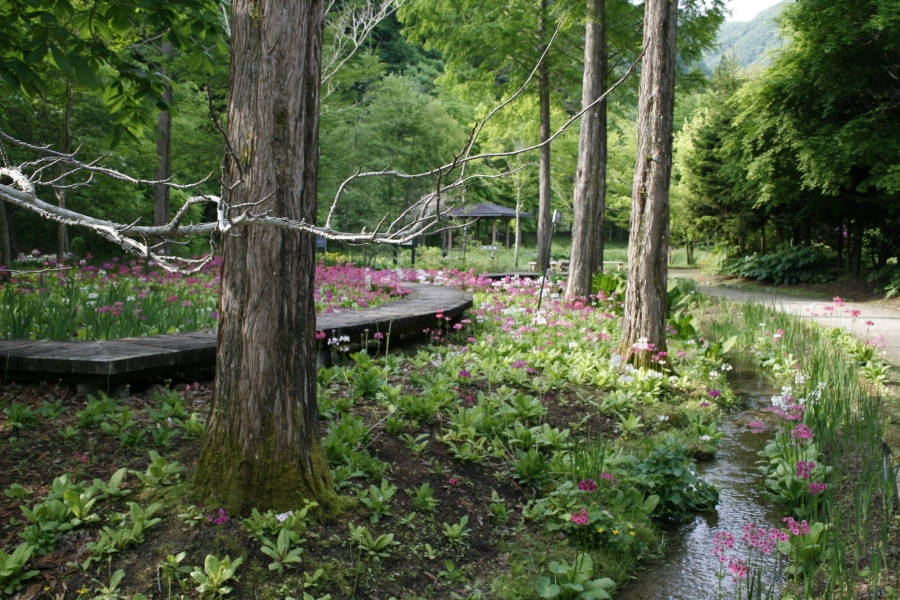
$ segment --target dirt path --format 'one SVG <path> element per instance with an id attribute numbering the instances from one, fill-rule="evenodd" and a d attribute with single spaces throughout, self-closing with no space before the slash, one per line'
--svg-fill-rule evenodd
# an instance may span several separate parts
<path id="1" fill-rule="evenodd" d="M 811 319 L 829 327 L 842 326 L 862 340 L 875 340 L 884 345 L 881 350 L 888 361 L 895 365 L 900 365 L 900 310 L 876 305 L 870 302 L 846 302 L 842 308 L 836 307 L 831 311 L 825 310 L 826 306 L 834 307 L 833 299 L 825 297 L 818 298 L 802 297 L 757 290 L 738 289 L 711 282 L 710 277 L 696 269 L 680 269 L 670 271 L 670 277 L 688 278 L 697 281 L 702 292 L 708 295 L 721 297 L 740 302 L 750 300 L 771 305 L 785 312 Z M 860 311 L 856 317 L 851 317 L 851 311 Z M 869 327 L 865 326 L 867 321 L 875 323 Z"/>

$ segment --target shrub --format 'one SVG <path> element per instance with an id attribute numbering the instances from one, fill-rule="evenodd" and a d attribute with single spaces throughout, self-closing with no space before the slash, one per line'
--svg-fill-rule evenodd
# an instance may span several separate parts
<path id="1" fill-rule="evenodd" d="M 827 271 L 828 257 L 823 245 L 803 246 L 788 245 L 781 247 L 774 252 L 762 255 L 754 254 L 749 256 L 728 258 L 723 261 L 717 273 L 785 285 L 800 283 L 823 283 L 833 280 L 833 275 Z"/>

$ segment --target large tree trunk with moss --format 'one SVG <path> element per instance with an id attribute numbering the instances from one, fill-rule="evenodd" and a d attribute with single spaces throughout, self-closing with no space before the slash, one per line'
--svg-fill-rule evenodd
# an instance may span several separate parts
<path id="1" fill-rule="evenodd" d="M 316 398 L 316 353 L 314 300 L 314 236 L 267 227 L 247 227 L 238 235 L 224 237 L 216 380 L 216 387 L 195 481 L 210 505 L 244 512 L 252 508 L 286 510 L 300 507 L 303 498 L 316 500 L 327 508 L 336 498 L 319 431 Z M 244 181 L 224 196 L 231 206 L 262 201 L 256 211 L 316 223 L 319 81 L 323 18 L 323 1 L 276 2 L 272 0 L 236 0 L 233 5 L 231 79 L 227 137 L 241 164 L 227 156 L 226 181 Z"/>
<path id="2" fill-rule="evenodd" d="M 598 225 L 598 220 L 602 214 L 603 193 L 605 186 L 606 154 L 606 104 L 605 100 L 583 115 L 581 123 L 574 200 L 574 215 L 571 257 L 566 293 L 567 297 L 586 297 L 592 293 L 592 278 L 595 268 L 595 244 L 603 242 L 602 220 Z M 587 15 L 585 45 L 585 63 L 583 79 L 582 107 L 591 105 L 605 90 L 606 54 L 605 27 L 605 0 L 587 0 Z"/>
<path id="3" fill-rule="evenodd" d="M 636 165 L 633 183 L 628 260 L 628 278 L 620 353 L 639 363 L 648 364 L 653 347 L 653 353 L 666 350 L 666 306 L 669 223 L 669 192 L 672 157 L 674 97 L 678 0 L 647 0 L 645 7 L 644 37 L 643 41 L 646 51 L 642 63 L 639 97 Z"/>
<path id="4" fill-rule="evenodd" d="M 544 144 L 539 151 L 539 201 L 537 243 L 537 261 L 538 270 L 542 272 L 548 267 L 550 251 L 552 226 L 551 203 L 552 194 L 551 181 L 551 159 L 550 144 Z M 550 87 L 548 66 L 546 59 L 540 63 L 538 73 L 540 114 L 539 131 L 539 137 L 541 144 L 550 138 Z M 538 35 L 541 45 L 541 53 L 546 48 L 547 38 L 548 11 L 547 0 L 541 0 L 538 31 Z"/>

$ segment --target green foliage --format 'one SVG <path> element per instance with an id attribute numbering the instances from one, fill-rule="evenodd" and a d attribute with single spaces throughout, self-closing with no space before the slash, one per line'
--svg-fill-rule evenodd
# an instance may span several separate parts
<path id="1" fill-rule="evenodd" d="M 111 415 L 115 413 L 119 410 L 119 406 L 115 400 L 108 397 L 105 393 L 101 391 L 98 399 L 91 395 L 87 396 L 88 402 L 87 406 L 82 410 L 76 413 L 80 427 L 85 428 L 97 428 Z"/>
<path id="2" fill-rule="evenodd" d="M 193 412 L 188 420 L 184 421 L 182 424 L 184 432 L 184 439 L 200 439 L 204 434 L 206 425 L 198 420 L 199 417 L 199 413 Z"/>
<path id="3" fill-rule="evenodd" d="M 186 556 L 186 552 L 180 552 L 175 555 L 167 555 L 166 559 L 159 564 L 159 569 L 167 585 L 168 596 L 171 597 L 172 584 L 177 583 L 180 587 L 184 588 L 184 580 L 186 576 L 190 576 L 192 568 L 181 564 Z"/>
<path id="4" fill-rule="evenodd" d="M 154 487 L 171 485 L 180 478 L 181 473 L 186 472 L 187 468 L 179 465 L 177 461 L 169 462 L 166 458 L 161 456 L 156 451 L 152 450 L 148 452 L 151 460 L 145 473 L 141 473 L 137 471 L 129 471 L 134 474 L 146 485 Z"/>
<path id="5" fill-rule="evenodd" d="M 407 494 L 412 499 L 413 503 L 418 509 L 429 513 L 433 513 L 438 503 L 437 499 L 434 498 L 434 490 L 426 480 L 419 488 L 411 490 L 407 490 Z"/>
<path id="6" fill-rule="evenodd" d="M 9 597 L 23 587 L 25 581 L 38 574 L 39 570 L 25 571 L 23 569 L 28 562 L 34 549 L 28 543 L 22 543 L 16 547 L 11 555 L 0 550 L 0 591 Z"/>
<path id="7" fill-rule="evenodd" d="M 463 539 L 469 536 L 471 530 L 466 527 L 468 520 L 468 515 L 463 515 L 459 523 L 453 524 L 443 523 L 442 528 L 444 536 L 452 543 L 459 543 L 463 541 Z"/>
<path id="8" fill-rule="evenodd" d="M 42 2 L 22 2 L 16 0 L 6 3 L 1 9 L 8 31 L 0 43 L 0 80 L 5 86 L 4 92 L 21 91 L 35 98 L 47 90 L 47 71 L 60 74 L 100 94 L 114 124 L 109 141 L 114 145 L 124 134 L 138 139 L 159 110 L 168 109 L 163 93 L 168 79 L 158 66 L 161 59 L 159 46 L 147 53 L 163 39 L 188 54 L 187 64 L 191 68 L 212 71 L 211 54 L 206 48 L 217 48 L 224 54 L 226 37 L 225 27 L 216 4 L 205 0 L 182 0 L 178 2 L 145 1 L 128 6 L 113 2 L 103 2 L 90 6 L 66 3 Z"/>
<path id="9" fill-rule="evenodd" d="M 382 479 L 380 486 L 371 485 L 367 490 L 363 490 L 358 493 L 359 500 L 370 509 L 371 513 L 370 520 L 377 524 L 382 518 L 390 515 L 390 510 L 389 505 L 390 501 L 397 491 L 397 487 L 390 484 L 386 479 Z"/>
<path id="10" fill-rule="evenodd" d="M 762 255 L 755 254 L 750 256 L 732 258 L 723 262 L 719 269 L 719 273 L 739 277 L 771 282 L 781 286 L 799 283 L 822 283 L 832 280 L 833 276 L 827 270 L 828 258 L 821 246 L 797 246 L 789 245 L 773 252 Z"/>
<path id="11" fill-rule="evenodd" d="M 348 373 L 348 377 L 352 379 L 354 387 L 353 393 L 356 397 L 367 398 L 373 398 L 385 383 L 381 370 L 372 360 L 368 355 L 365 350 L 350 355 L 350 357 L 356 364 L 351 373 Z"/>
<path id="12" fill-rule="evenodd" d="M 634 480 L 641 488 L 661 498 L 657 510 L 660 516 L 681 520 L 688 518 L 697 512 L 713 509 L 718 499 L 718 491 L 696 474 L 696 462 L 688 456 L 686 446 L 675 438 L 670 436 L 653 444 L 647 456 L 638 462 L 635 466 Z"/>
<path id="13" fill-rule="evenodd" d="M 227 584 L 231 581 L 240 581 L 235 572 L 241 564 L 243 560 L 240 556 L 233 561 L 228 556 L 220 560 L 215 555 L 207 555 L 202 569 L 196 566 L 190 575 L 198 584 L 195 589 L 204 597 L 208 595 L 215 598 L 229 594 L 233 588 Z"/>
<path id="14" fill-rule="evenodd" d="M 30 405 L 20 403 L 15 400 L 2 410 L 7 416 L 14 427 L 22 429 L 33 426 L 37 423 L 37 416 Z"/>
<path id="15" fill-rule="evenodd" d="M 544 454 L 534 448 L 530 448 L 527 452 L 517 449 L 516 454 L 518 462 L 513 465 L 512 477 L 521 483 L 531 485 L 540 489 L 549 478 L 549 465 Z"/>
<path id="16" fill-rule="evenodd" d="M 268 538 L 263 538 L 263 544 L 261 551 L 274 560 L 269 565 L 269 570 L 276 570 L 281 574 L 286 566 L 290 568 L 302 562 L 301 555 L 303 551 L 302 544 L 305 540 L 301 539 L 297 533 L 287 528 L 283 528 L 279 531 L 277 539 L 274 542 Z"/>
<path id="17" fill-rule="evenodd" d="M 362 526 L 355 527 L 353 524 L 349 524 L 352 543 L 358 546 L 361 552 L 365 552 L 365 555 L 378 561 L 382 558 L 389 558 L 391 554 L 387 551 L 391 545 L 396 545 L 393 534 L 381 534 L 375 539 L 366 527 Z"/>
<path id="18" fill-rule="evenodd" d="M 593 579 L 594 573 L 593 559 L 586 553 L 579 554 L 570 566 L 566 561 L 558 562 L 554 561 L 550 563 L 548 567 L 553 577 L 543 576 L 534 584 L 540 598 L 583 599 L 591 599 L 608 600 L 612 598 L 610 591 L 615 589 L 615 584 L 610 578 Z"/>
<path id="19" fill-rule="evenodd" d="M 32 491 L 25 488 L 18 483 L 14 483 L 4 491 L 5 495 L 12 500 L 17 500 L 21 502 L 29 495 L 33 493 Z"/>

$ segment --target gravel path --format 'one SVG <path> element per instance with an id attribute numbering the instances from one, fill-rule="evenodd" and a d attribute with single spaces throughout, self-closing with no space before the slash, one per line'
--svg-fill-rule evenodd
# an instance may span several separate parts
<path id="1" fill-rule="evenodd" d="M 900 365 L 900 311 L 895 309 L 864 302 L 846 302 L 843 308 L 835 307 L 833 311 L 826 311 L 825 306 L 834 306 L 831 298 L 819 298 L 801 297 L 758 290 L 750 290 L 714 284 L 700 270 L 688 269 L 670 270 L 670 277 L 688 278 L 697 281 L 702 292 L 711 296 L 718 296 L 740 302 L 750 300 L 771 305 L 782 311 L 811 319 L 829 327 L 842 326 L 862 340 L 876 340 L 883 346 L 884 357 L 893 364 Z M 850 311 L 860 311 L 854 319 L 850 315 Z M 867 328 L 866 321 L 872 321 L 873 325 Z"/>

